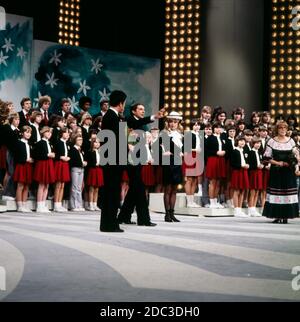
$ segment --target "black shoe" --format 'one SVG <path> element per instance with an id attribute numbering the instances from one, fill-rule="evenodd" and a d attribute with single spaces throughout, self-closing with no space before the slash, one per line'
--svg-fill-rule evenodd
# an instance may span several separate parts
<path id="1" fill-rule="evenodd" d="M 125 231 L 119 228 L 115 228 L 117 229 L 100 229 L 101 232 L 110 233 L 122 233 Z"/>
<path id="2" fill-rule="evenodd" d="M 282 220 L 281 219 L 277 219 L 272 222 L 274 224 L 278 224 L 282 223 Z"/>
<path id="3" fill-rule="evenodd" d="M 169 222 L 169 223 L 173 222 L 170 216 L 170 211 L 168 211 L 170 210 L 166 211 L 165 222 Z"/>
<path id="4" fill-rule="evenodd" d="M 142 226 L 153 227 L 157 226 L 157 224 L 150 222 L 149 223 L 143 224 L 138 224 L 138 226 Z"/>
<path id="5" fill-rule="evenodd" d="M 288 219 L 283 219 L 282 222 L 284 224 L 288 224 Z"/>
<path id="6" fill-rule="evenodd" d="M 178 223 L 181 221 L 177 219 L 174 215 L 174 210 L 170 210 L 170 220 L 171 218 L 172 222 L 176 222 Z"/>

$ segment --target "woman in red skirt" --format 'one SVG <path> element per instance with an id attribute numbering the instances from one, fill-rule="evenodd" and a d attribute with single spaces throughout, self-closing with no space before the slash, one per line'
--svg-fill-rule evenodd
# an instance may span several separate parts
<path id="1" fill-rule="evenodd" d="M 48 193 L 49 185 L 55 183 L 55 171 L 54 166 L 55 152 L 54 154 L 50 145 L 49 141 L 51 138 L 52 132 L 51 128 L 47 127 L 43 127 L 40 133 L 41 133 L 42 140 L 35 145 L 34 150 L 34 158 L 36 162 L 33 179 L 38 183 L 37 204 L 37 212 L 46 213 L 50 212 L 46 204 Z"/>
<path id="2" fill-rule="evenodd" d="M 244 153 L 244 148 L 246 144 L 246 140 L 243 136 L 239 136 L 236 140 L 236 149 L 232 153 L 231 160 L 232 172 L 231 187 L 233 190 L 234 213 L 235 217 L 247 217 L 249 216 L 242 212 L 242 205 L 244 198 L 244 192 L 249 189 L 249 181 L 248 174 L 249 164 L 247 164 L 247 160 Z"/>
<path id="3" fill-rule="evenodd" d="M 29 188 L 32 182 L 33 168 L 32 170 L 33 164 L 32 153 L 31 148 L 28 142 L 30 139 L 32 133 L 32 129 L 28 126 L 24 126 L 21 131 L 22 139 L 18 141 L 16 150 L 15 155 L 15 163 L 16 165 L 13 179 L 17 184 L 16 196 L 17 208 L 18 211 L 24 213 L 31 213 L 31 210 L 27 206 Z"/>
<path id="4" fill-rule="evenodd" d="M 260 151 L 261 145 L 261 138 L 254 138 L 252 141 L 252 145 L 253 147 L 249 154 L 249 164 L 250 168 L 249 177 L 250 190 L 249 203 L 249 215 L 252 217 L 261 217 L 261 214 L 256 210 L 259 194 L 263 189 L 263 170 L 264 166 L 262 163 L 263 156 Z"/>
<path id="5" fill-rule="evenodd" d="M 68 128 L 64 128 L 59 131 L 59 139 L 55 146 L 55 154 L 56 158 L 54 166 L 55 172 L 55 180 L 56 180 L 54 196 L 54 211 L 61 213 L 69 211 L 63 207 L 62 204 L 64 194 L 65 184 L 71 182 L 69 161 L 70 161 L 69 153 L 69 149 L 68 142 L 70 137 L 70 133 Z"/>
<path id="6" fill-rule="evenodd" d="M 100 166 L 100 151 L 99 153 L 100 146 L 100 142 L 97 138 L 96 140 L 92 140 L 91 145 L 91 149 L 88 153 L 87 159 L 88 165 L 88 173 L 86 185 L 88 186 L 89 196 L 88 195 L 89 203 L 87 210 L 90 211 L 100 211 L 97 205 L 98 204 L 98 200 L 99 188 L 104 185 L 103 172 Z"/>
<path id="7" fill-rule="evenodd" d="M 215 209 L 222 209 L 224 208 L 218 201 L 221 180 L 226 179 L 226 162 L 225 158 L 226 152 L 226 142 L 221 138 L 222 128 L 223 130 L 221 123 L 217 122 L 213 124 L 213 133 L 215 134 L 209 137 L 206 142 L 207 162 L 206 171 L 206 176 L 210 181 L 209 192 L 210 204 L 210 208 Z"/>

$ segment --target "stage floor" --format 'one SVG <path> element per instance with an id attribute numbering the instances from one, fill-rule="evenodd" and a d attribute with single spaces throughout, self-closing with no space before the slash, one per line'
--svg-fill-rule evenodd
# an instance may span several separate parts
<path id="1" fill-rule="evenodd" d="M 290 225 L 274 225 L 264 218 L 252 219 L 179 217 L 183 222 L 176 224 L 163 223 L 163 215 L 152 214 L 152 220 L 159 225 L 155 228 L 128 226 L 122 226 L 127 232 L 123 234 L 107 234 L 98 232 L 99 216 L 87 212 L 82 214 L 42 215 L 23 215 L 15 213 L 5 213 L 0 215 L 0 265 L 6 269 L 6 292 L 0 290 L 0 301 L 53 301 L 57 302 L 74 301 L 111 302 L 170 301 L 174 302 L 229 301 L 261 301 L 300 300 L 300 291 L 293 290 L 292 281 L 295 277 L 292 273 L 293 268 L 300 265 L 300 220 L 293 220 Z"/>

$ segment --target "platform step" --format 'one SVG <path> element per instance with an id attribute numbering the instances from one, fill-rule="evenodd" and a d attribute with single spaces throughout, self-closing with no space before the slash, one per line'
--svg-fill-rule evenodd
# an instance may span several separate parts
<path id="1" fill-rule="evenodd" d="M 175 209 L 175 214 L 178 215 L 192 216 L 201 217 L 233 217 L 233 209 L 220 209 L 198 208 L 187 208 L 186 199 L 186 195 L 181 193 L 182 194 L 177 194 L 177 197 Z M 150 202 L 149 207 L 151 212 L 164 213 L 165 211 L 164 206 L 163 195 L 162 193 L 154 193 L 150 195 Z M 196 203 L 200 204 L 200 196 L 195 198 Z"/>

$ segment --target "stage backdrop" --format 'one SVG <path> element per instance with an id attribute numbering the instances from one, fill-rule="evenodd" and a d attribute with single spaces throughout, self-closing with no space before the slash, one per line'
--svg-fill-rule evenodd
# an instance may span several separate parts
<path id="1" fill-rule="evenodd" d="M 53 101 L 52 106 L 53 113 L 58 110 L 61 99 L 65 97 L 69 99 L 74 113 L 79 112 L 78 101 L 83 96 L 89 96 L 93 101 L 92 114 L 99 113 L 99 103 L 102 98 L 108 98 L 111 91 L 119 89 L 124 91 L 128 94 L 127 107 L 127 114 L 129 106 L 137 102 L 145 104 L 147 115 L 159 109 L 160 71 L 160 60 L 152 59 L 117 53 L 77 47 L 71 47 L 58 44 L 41 41 L 34 41 L 32 77 L 33 81 L 31 92 L 31 97 L 35 99 L 35 105 L 39 97 L 46 94 L 51 96 Z"/>
<path id="2" fill-rule="evenodd" d="M 31 73 L 31 56 L 33 37 L 33 20 L 30 18 L 12 15 L 6 15 L 6 30 L 0 31 L 0 99 L 7 101 L 12 101 L 17 109 L 20 109 L 20 102 L 22 98 L 30 95 L 31 81 L 30 77 Z"/>

